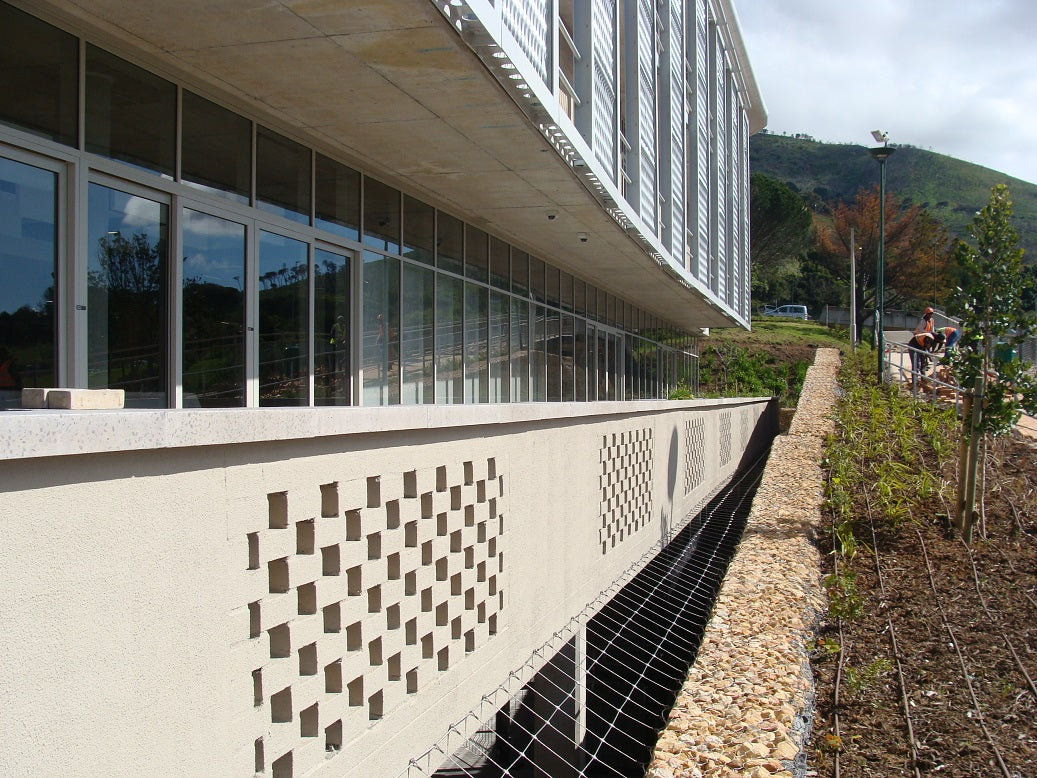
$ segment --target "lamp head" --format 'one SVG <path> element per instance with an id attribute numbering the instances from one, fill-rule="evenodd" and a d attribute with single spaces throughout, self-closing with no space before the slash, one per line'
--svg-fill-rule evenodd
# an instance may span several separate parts
<path id="1" fill-rule="evenodd" d="M 881 130 L 873 130 L 871 134 L 875 141 L 881 143 L 888 143 L 888 133 Z"/>

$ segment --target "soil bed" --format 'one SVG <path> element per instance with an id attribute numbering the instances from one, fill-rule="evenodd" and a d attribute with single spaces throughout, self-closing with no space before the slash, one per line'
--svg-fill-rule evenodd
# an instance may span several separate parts
<path id="1" fill-rule="evenodd" d="M 946 487 L 911 512 L 911 518 L 891 526 L 876 516 L 874 545 L 868 518 L 869 500 L 862 491 L 854 497 L 854 537 L 868 545 L 849 564 L 864 604 L 859 617 L 843 620 L 841 638 L 835 623 L 824 623 L 811 658 L 816 685 L 817 709 L 809 751 L 810 769 L 818 776 L 833 776 L 837 753 L 843 778 L 913 775 L 970 778 L 992 776 L 1037 777 L 1037 696 L 1031 679 L 1037 680 L 1037 451 L 1029 440 L 993 441 L 987 453 L 985 531 L 979 526 L 971 551 L 947 525 L 948 497 L 953 500 L 954 462 L 946 462 L 940 475 Z M 839 691 L 839 738 L 833 733 L 834 695 L 840 644 L 844 663 Z M 903 676 L 903 693 L 890 637 L 892 622 Z M 906 695 L 916 752 L 911 753 L 903 700 Z M 935 462 L 935 458 L 919 438 L 919 462 Z M 832 573 L 835 556 L 826 553 L 823 574 Z M 872 544 L 877 549 L 882 579 L 877 576 Z"/>

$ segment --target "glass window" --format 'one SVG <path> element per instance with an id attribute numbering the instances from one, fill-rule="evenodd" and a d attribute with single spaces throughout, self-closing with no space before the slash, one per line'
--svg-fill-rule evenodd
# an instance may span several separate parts
<path id="1" fill-rule="evenodd" d="M 546 300 L 548 304 L 558 306 L 560 303 L 560 286 L 559 269 L 549 264 L 545 264 L 546 274 Z"/>
<path id="2" fill-rule="evenodd" d="M 561 400 L 566 401 L 573 401 L 575 397 L 575 321 L 573 316 L 566 314 L 561 314 L 561 335 L 560 339 L 561 359 Z"/>
<path id="3" fill-rule="evenodd" d="M 176 137 L 176 89 L 174 84 L 92 45 L 88 45 L 86 55 L 86 151 L 150 169 L 168 176 L 174 174 Z"/>
<path id="4" fill-rule="evenodd" d="M 489 397 L 488 346 L 487 323 L 487 305 L 488 289 L 477 284 L 465 283 L 465 318 L 464 323 L 465 345 L 465 403 L 486 403 Z"/>
<path id="5" fill-rule="evenodd" d="M 167 351 L 168 207 L 164 204 L 91 182 L 89 186 L 87 288 L 88 388 L 124 389 L 126 407 L 167 407 Z"/>
<path id="6" fill-rule="evenodd" d="M 308 148 L 259 125 L 257 129 L 256 150 L 256 205 L 262 210 L 302 224 L 310 224 L 311 196 L 311 153 Z"/>
<path id="7" fill-rule="evenodd" d="M 315 215 L 317 227 L 352 240 L 358 240 L 360 227 L 360 173 L 321 154 L 315 154 Z"/>
<path id="8" fill-rule="evenodd" d="M 495 237 L 491 236 L 490 241 L 490 284 L 506 291 L 510 288 L 510 247 L 508 243 Z"/>
<path id="9" fill-rule="evenodd" d="M 598 341 L 597 330 L 592 324 L 588 323 L 586 327 L 586 338 L 587 390 L 587 401 L 598 401 Z"/>
<path id="10" fill-rule="evenodd" d="M 607 319 L 607 295 L 604 290 L 598 289 L 597 292 L 597 301 L 596 312 L 597 322 L 606 323 Z"/>
<path id="11" fill-rule="evenodd" d="M 444 404 L 463 403 L 463 316 L 464 306 L 463 293 L 464 283 L 459 279 L 443 275 L 438 275 L 436 285 L 435 353 L 436 359 L 436 402 Z"/>
<path id="12" fill-rule="evenodd" d="M 251 195 L 251 121 L 208 100 L 185 90 L 182 99 L 182 149 L 181 176 L 184 181 L 226 194 L 237 202 L 248 203 Z"/>
<path id="13" fill-rule="evenodd" d="M 512 290 L 514 294 L 525 298 L 529 298 L 529 258 L 527 253 L 513 248 L 512 253 Z"/>
<path id="14" fill-rule="evenodd" d="M 559 402 L 562 396 L 561 343 L 562 339 L 561 324 L 561 314 L 556 310 L 548 308 L 546 327 L 547 359 L 547 401 L 552 402 Z"/>
<path id="15" fill-rule="evenodd" d="M 465 274 L 467 278 L 479 281 L 486 282 L 488 278 L 488 238 L 487 233 L 470 225 L 465 225 Z"/>
<path id="16" fill-rule="evenodd" d="M 244 225 L 189 209 L 183 209 L 182 321 L 182 379 L 184 407 L 232 407 L 245 405 L 245 273 L 246 235 Z"/>
<path id="17" fill-rule="evenodd" d="M 434 337 L 435 280 L 433 270 L 403 262 L 402 271 L 402 302 L 400 348 L 402 376 L 402 402 L 408 404 L 433 403 L 434 357 L 433 347 Z"/>
<path id="18" fill-rule="evenodd" d="M 435 209 L 419 200 L 408 195 L 404 195 L 403 205 L 404 209 L 403 227 L 404 231 L 403 256 L 432 265 L 434 262 Z"/>
<path id="19" fill-rule="evenodd" d="M 586 315 L 586 286 L 585 282 L 579 279 L 574 279 L 573 284 L 574 291 L 573 300 L 573 308 L 576 313 L 582 315 Z"/>
<path id="20" fill-rule="evenodd" d="M 363 267 L 363 404 L 368 406 L 393 405 L 400 403 L 399 340 L 400 260 L 372 252 L 365 252 Z"/>
<path id="21" fill-rule="evenodd" d="M 363 220 L 364 228 L 363 242 L 368 245 L 387 252 L 399 254 L 400 250 L 401 208 L 399 191 L 365 175 L 364 180 Z"/>
<path id="22" fill-rule="evenodd" d="M 511 349 L 511 369 L 510 373 L 512 386 L 510 396 L 511 402 L 526 402 L 530 399 L 529 376 L 530 314 L 530 304 L 527 300 L 514 296 L 511 301 L 511 325 L 510 329 Z"/>
<path id="23" fill-rule="evenodd" d="M 574 386 L 574 399 L 580 402 L 587 401 L 587 324 L 582 318 L 576 317 L 574 321 L 574 349 L 573 353 L 575 381 Z"/>
<path id="24" fill-rule="evenodd" d="M 489 401 L 493 403 L 502 403 L 509 402 L 510 396 L 510 295 L 491 289 L 489 305 L 489 378 L 490 382 Z"/>
<path id="25" fill-rule="evenodd" d="M 57 175 L 53 172 L 0 157 L 0 278 L 4 279 L 0 286 L 0 408 L 21 407 L 21 388 L 56 386 L 55 349 L 56 333 L 55 306 L 57 242 Z"/>
<path id="26" fill-rule="evenodd" d="M 259 401 L 262 406 L 308 405 L 308 243 L 261 230 L 259 237 L 258 276 Z"/>
<path id="27" fill-rule="evenodd" d="M 4 3 L 0 3 L 0 85 L 0 119 L 69 146 L 78 145 L 78 42 L 75 37 Z"/>
<path id="28" fill-rule="evenodd" d="M 560 270 L 559 277 L 559 303 L 561 308 L 566 311 L 573 311 L 574 286 L 573 277 L 568 273 Z"/>
<path id="29" fill-rule="evenodd" d="M 314 255 L 314 320 L 315 354 L 320 354 L 315 359 L 315 405 L 350 405 L 352 396 L 351 341 L 351 265 L 349 256 L 317 248 Z"/>
<path id="30" fill-rule="evenodd" d="M 547 401 L 547 344 L 546 340 L 547 314 L 547 309 L 542 306 L 534 306 L 533 315 L 533 338 L 530 356 L 531 388 L 531 400 L 538 402 Z"/>
<path id="31" fill-rule="evenodd" d="M 461 275 L 463 271 L 463 223 L 458 219 L 440 211 L 437 215 L 437 268 Z"/>
<path id="32" fill-rule="evenodd" d="M 543 261 L 531 256 L 529 258 L 529 280 L 530 294 L 531 298 L 538 302 L 546 302 L 546 296 L 545 266 Z"/>

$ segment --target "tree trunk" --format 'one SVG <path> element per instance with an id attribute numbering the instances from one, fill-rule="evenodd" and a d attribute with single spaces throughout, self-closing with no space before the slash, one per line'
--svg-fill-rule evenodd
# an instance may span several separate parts
<path id="1" fill-rule="evenodd" d="M 980 435 L 980 426 L 985 386 L 985 371 L 976 377 L 972 410 L 970 418 L 968 465 L 965 480 L 965 502 L 963 535 L 966 543 L 972 543 L 973 529 L 975 521 L 975 505 L 978 463 L 978 454 Z"/>
<path id="2" fill-rule="evenodd" d="M 968 471 L 968 460 L 973 398 L 971 392 L 964 392 L 962 399 L 961 434 L 960 433 L 956 498 L 954 517 L 954 523 L 958 530 L 964 533 L 965 527 L 965 509 L 966 475 Z"/>

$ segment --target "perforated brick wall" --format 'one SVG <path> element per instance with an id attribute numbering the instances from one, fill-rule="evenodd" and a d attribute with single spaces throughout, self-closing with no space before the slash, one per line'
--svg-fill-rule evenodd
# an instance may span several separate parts
<path id="1" fill-rule="evenodd" d="M 688 495 L 703 483 L 705 476 L 705 420 L 700 417 L 684 421 L 685 464 L 684 471 L 684 496 Z"/>
<path id="2" fill-rule="evenodd" d="M 334 758 L 343 747 L 435 677 L 490 640 L 500 630 L 504 598 L 504 477 L 492 458 L 269 493 L 267 515 L 247 538 L 247 564 L 253 598 L 249 603 L 250 639 L 265 643 L 264 661 L 252 670 L 253 705 L 263 726 L 254 734 L 255 770 L 283 778 L 308 772 L 323 759 Z"/>
<path id="3" fill-rule="evenodd" d="M 600 452 L 601 472 L 601 524 L 599 535 L 603 555 L 645 526 L 651 520 L 653 463 L 654 451 L 652 428 L 642 428 L 603 436 Z"/>
<path id="4" fill-rule="evenodd" d="M 731 458 L 732 428 L 731 411 L 725 411 L 720 413 L 719 418 L 719 433 L 718 438 L 719 460 L 721 467 L 725 466 L 729 463 Z"/>

